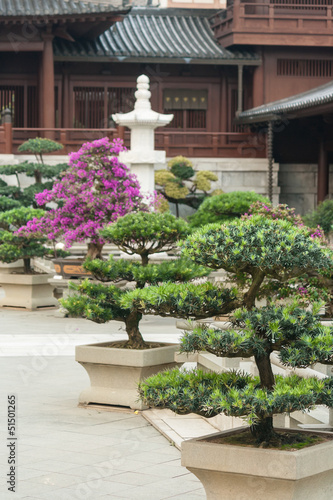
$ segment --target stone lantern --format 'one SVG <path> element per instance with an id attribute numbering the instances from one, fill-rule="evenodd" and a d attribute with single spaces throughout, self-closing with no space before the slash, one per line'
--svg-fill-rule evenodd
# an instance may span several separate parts
<path id="1" fill-rule="evenodd" d="M 165 151 L 156 151 L 154 148 L 154 130 L 158 127 L 165 126 L 171 122 L 173 118 L 173 114 L 161 114 L 152 110 L 150 101 L 151 93 L 149 90 L 149 79 L 146 75 L 142 75 L 137 78 L 137 89 L 135 93 L 136 100 L 133 111 L 125 114 L 119 113 L 113 114 L 112 117 L 116 124 L 127 127 L 131 130 L 130 145 L 130 150 L 120 153 L 120 161 L 126 164 L 137 177 L 143 193 L 148 197 L 154 192 L 154 169 L 156 164 L 166 163 L 166 155 Z"/>

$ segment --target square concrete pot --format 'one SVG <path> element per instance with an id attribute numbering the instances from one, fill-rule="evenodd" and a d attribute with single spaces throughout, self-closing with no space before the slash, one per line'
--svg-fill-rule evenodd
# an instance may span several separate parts
<path id="1" fill-rule="evenodd" d="M 174 361 L 174 355 L 179 349 L 179 344 L 171 344 L 150 349 L 135 350 L 109 347 L 110 343 L 105 343 L 77 346 L 75 359 L 83 366 L 89 375 L 91 386 L 80 393 L 79 403 L 93 403 L 123 406 L 141 410 L 146 408 L 138 398 L 137 386 L 140 381 L 160 371 L 173 368 L 179 364 Z"/>
<path id="2" fill-rule="evenodd" d="M 10 263 L 8 263 L 0 262 L 0 274 L 20 273 L 24 273 L 24 264 L 23 259 L 20 259 L 14 262 Z"/>
<path id="3" fill-rule="evenodd" d="M 225 431 L 220 433 L 186 441 L 182 443 L 181 463 L 190 471 L 195 474 L 204 486 L 208 500 L 329 500 L 333 498 L 333 441 L 309 447 L 295 451 L 286 451 L 226 445 L 205 441 L 211 437 L 221 435 L 227 435 L 244 432 L 244 428 Z"/>
<path id="4" fill-rule="evenodd" d="M 58 307 L 58 302 L 53 295 L 53 290 L 48 281 L 52 274 L 41 274 L 29 275 L 0 273 L 0 284 L 4 290 L 5 294 L 5 297 L 0 299 L 0 307 L 8 307 L 21 308 L 29 310 L 34 310 L 46 307 Z"/>

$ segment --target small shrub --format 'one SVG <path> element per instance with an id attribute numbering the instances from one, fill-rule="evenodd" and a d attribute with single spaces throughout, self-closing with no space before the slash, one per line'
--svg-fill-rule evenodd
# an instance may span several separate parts
<path id="1" fill-rule="evenodd" d="M 319 225 L 323 230 L 326 236 L 332 231 L 333 217 L 333 200 L 325 200 L 324 202 L 320 203 L 316 209 L 312 213 L 308 214 L 303 217 L 303 221 L 309 226 L 314 228 Z"/>
<path id="2" fill-rule="evenodd" d="M 190 224 L 191 228 L 194 228 L 211 223 L 222 222 L 228 222 L 240 217 L 244 214 L 249 211 L 251 205 L 252 205 L 256 202 L 269 203 L 269 200 L 261 195 L 254 192 L 238 191 L 228 193 L 224 193 L 208 198 L 206 198 L 199 208 L 197 212 L 189 217 Z"/>

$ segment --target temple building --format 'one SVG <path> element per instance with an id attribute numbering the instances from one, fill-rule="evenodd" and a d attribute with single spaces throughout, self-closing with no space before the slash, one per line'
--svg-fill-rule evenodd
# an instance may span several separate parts
<path id="1" fill-rule="evenodd" d="M 167 0 L 159 7 L 134 6 L 114 0 L 108 3 L 55 0 L 0 0 L 0 109 L 11 111 L 12 133 L 10 140 L 0 126 L 0 153 L 17 152 L 17 146 L 28 137 L 45 136 L 61 141 L 68 152 L 86 140 L 116 133 L 111 114 L 130 111 L 133 107 L 136 78 L 142 73 L 150 77 L 153 109 L 162 113 L 174 113 L 174 118 L 170 125 L 156 132 L 156 148 L 166 150 L 168 157 L 181 154 L 194 159 L 220 162 L 232 160 L 228 168 L 241 171 L 241 163 L 267 160 L 272 170 L 273 160 L 280 165 L 280 176 L 277 182 L 277 166 L 271 173 L 271 180 L 275 186 L 280 183 L 280 201 L 289 200 L 283 184 L 285 165 L 307 165 L 317 179 L 318 164 L 322 161 L 324 147 L 327 173 L 330 159 L 327 141 L 319 146 L 313 135 L 306 145 L 312 151 L 307 155 L 297 141 L 290 146 L 283 138 L 288 132 L 277 134 L 276 127 L 270 144 L 267 149 L 267 131 L 272 120 L 249 120 L 246 111 L 328 84 L 332 80 L 333 62 L 332 0 L 266 0 L 262 1 L 228 0 L 226 5 L 219 0 L 192 4 Z M 328 182 L 326 188 L 320 188 L 303 202 L 295 191 L 294 203 L 302 213 L 330 194 Z M 256 181 L 243 181 L 251 188 Z M 293 119 L 291 127 L 297 128 L 298 121 Z M 125 131 L 125 143 L 130 134 Z M 310 131 L 315 121 L 310 120 Z M 300 142 L 303 135 L 298 131 Z"/>

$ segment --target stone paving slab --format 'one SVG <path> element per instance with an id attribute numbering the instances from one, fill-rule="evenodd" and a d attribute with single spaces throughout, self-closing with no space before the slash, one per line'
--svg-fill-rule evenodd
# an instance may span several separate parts
<path id="1" fill-rule="evenodd" d="M 161 500 L 175 498 L 206 499 L 200 482 L 180 464 L 180 452 L 139 413 L 134 413 L 131 409 L 103 408 L 96 406 L 82 407 L 77 404 L 78 394 L 88 383 L 88 377 L 84 369 L 74 361 L 74 346 L 78 343 L 89 343 L 125 335 L 118 331 L 119 325 L 96 325 L 87 321 L 57 318 L 52 311 L 29 312 L 9 310 L 0 310 L 0 403 L 0 499 L 61 500 L 128 499 Z M 8 462 L 6 419 L 7 394 L 15 394 L 17 402 L 17 487 L 15 493 L 8 492 L 6 482 Z M 170 319 L 157 320 L 149 317 L 142 323 L 146 338 L 176 341 L 180 333 Z M 53 355 L 52 347 L 65 333 L 68 342 Z"/>

